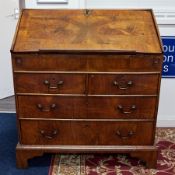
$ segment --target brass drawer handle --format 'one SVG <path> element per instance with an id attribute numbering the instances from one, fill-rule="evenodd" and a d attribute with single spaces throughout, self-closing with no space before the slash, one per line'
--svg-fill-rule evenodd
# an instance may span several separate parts
<path id="1" fill-rule="evenodd" d="M 52 86 L 49 80 L 44 80 L 43 84 L 44 82 L 44 85 L 48 86 L 49 89 L 57 89 L 62 85 L 64 84 L 64 81 L 61 80 L 57 82 L 59 83 L 56 83 L 56 86 Z"/>
<path id="2" fill-rule="evenodd" d="M 41 129 L 40 133 L 44 138 L 52 140 L 50 139 L 52 139 L 56 137 L 58 133 L 58 130 L 55 130 L 50 133 L 46 133 L 46 131 L 42 130 Z"/>
<path id="3" fill-rule="evenodd" d="M 122 105 L 118 105 L 117 109 L 119 110 L 124 114 L 129 114 L 133 112 L 135 109 L 136 111 L 136 105 L 132 105 L 132 106 L 128 108 L 129 107 L 123 107 Z"/>
<path id="4" fill-rule="evenodd" d="M 50 112 L 50 111 L 55 109 L 56 108 L 56 104 L 52 103 L 54 104 L 49 105 L 51 106 L 45 107 L 41 104 L 37 104 L 37 107 L 40 111 L 45 112 Z"/>
<path id="5" fill-rule="evenodd" d="M 122 139 L 127 139 L 133 136 L 134 134 L 134 132 L 132 131 L 130 131 L 126 134 L 128 135 L 123 135 L 120 130 L 117 130 L 116 135 Z"/>
<path id="6" fill-rule="evenodd" d="M 132 81 L 124 82 L 113 81 L 113 85 L 116 86 L 121 90 L 125 90 L 132 86 L 133 84 L 133 82 Z"/>

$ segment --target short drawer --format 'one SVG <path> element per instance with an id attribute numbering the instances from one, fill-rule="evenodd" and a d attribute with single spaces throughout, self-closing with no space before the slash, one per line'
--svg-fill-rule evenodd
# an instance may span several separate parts
<path id="1" fill-rule="evenodd" d="M 86 75 L 80 74 L 43 74 L 29 73 L 16 73 L 14 76 L 15 88 L 17 93 L 42 93 L 61 94 L 83 94 L 85 93 Z"/>
<path id="2" fill-rule="evenodd" d="M 20 120 L 21 130 L 21 144 L 40 145 L 149 145 L 153 144 L 153 134 L 154 124 L 150 122 L 143 122 L 145 123 L 139 122 L 105 122 L 99 121 L 101 122 L 91 121 L 86 122 L 80 121 L 44 121 Z"/>
<path id="3" fill-rule="evenodd" d="M 102 94 L 106 95 L 111 94 L 111 95 L 116 94 L 123 95 L 127 94 L 131 95 L 134 94 L 143 95 L 141 94 L 149 95 L 156 94 L 158 93 L 159 81 L 159 75 L 157 74 L 109 74 L 111 75 L 105 74 L 92 74 L 90 75 L 89 76 L 89 86 L 88 88 L 89 94 Z"/>
<path id="4" fill-rule="evenodd" d="M 162 56 L 142 55 L 120 55 L 122 54 L 117 55 L 103 54 L 105 55 L 97 54 L 93 55 L 83 54 L 66 54 L 68 55 L 62 54 L 36 54 L 24 55 L 20 54 L 22 55 L 13 55 L 12 59 L 13 63 L 13 67 L 14 71 L 71 71 L 98 72 L 117 72 L 115 71 L 122 72 L 122 71 L 129 72 L 127 71 L 138 72 L 148 71 L 157 72 L 161 72 L 162 60 Z"/>
<path id="5" fill-rule="evenodd" d="M 100 96 L 102 97 L 88 97 L 88 118 L 105 118 L 110 119 L 108 118 L 115 119 L 135 119 L 133 118 L 142 119 L 154 119 L 156 108 L 157 98 L 155 97 L 150 97 L 146 96 L 142 97 L 106 97 Z"/>
<path id="6" fill-rule="evenodd" d="M 86 98 L 81 97 L 65 96 L 19 96 L 17 97 L 18 101 L 18 110 L 20 118 L 68 118 L 85 118 L 87 117 L 86 106 Z"/>

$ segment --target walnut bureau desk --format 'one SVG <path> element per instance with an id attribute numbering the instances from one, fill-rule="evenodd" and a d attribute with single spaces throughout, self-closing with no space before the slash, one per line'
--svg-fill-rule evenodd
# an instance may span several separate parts
<path id="1" fill-rule="evenodd" d="M 19 142 L 16 148 L 17 167 L 24 168 L 28 166 L 28 159 L 48 153 L 127 153 L 134 157 L 137 157 L 146 162 L 148 167 L 152 168 L 156 166 L 157 157 L 157 150 L 154 144 L 160 85 L 163 53 L 161 43 L 152 10 L 57 10 L 32 10 L 26 9 L 22 11 L 12 46 L 11 51 L 13 68 L 14 84 L 16 100 L 17 122 L 19 134 Z"/>

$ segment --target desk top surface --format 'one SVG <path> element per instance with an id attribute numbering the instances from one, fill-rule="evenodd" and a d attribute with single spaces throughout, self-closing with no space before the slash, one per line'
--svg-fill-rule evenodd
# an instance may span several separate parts
<path id="1" fill-rule="evenodd" d="M 14 52 L 52 52 L 81 52 L 85 51 L 92 52 L 125 52 L 132 53 L 136 52 L 141 53 L 162 53 L 162 49 L 158 31 L 157 30 L 153 14 L 151 10 L 80 10 L 38 10 L 27 9 L 23 10 L 19 21 L 11 51 Z"/>

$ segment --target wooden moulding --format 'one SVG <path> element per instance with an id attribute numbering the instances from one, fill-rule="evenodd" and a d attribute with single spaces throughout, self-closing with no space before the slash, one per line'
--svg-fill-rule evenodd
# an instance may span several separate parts
<path id="1" fill-rule="evenodd" d="M 128 153 L 133 157 L 139 158 L 144 162 L 145 162 L 147 167 L 150 168 L 156 168 L 157 160 L 157 150 L 156 146 L 107 146 L 84 146 L 80 145 L 76 146 L 70 145 L 69 146 L 65 145 L 52 145 L 54 146 L 49 145 L 45 146 L 41 145 L 22 145 L 18 143 L 16 149 L 16 163 L 18 168 L 27 168 L 28 166 L 28 159 L 30 159 L 34 157 L 41 156 L 45 153 L 60 153 L 64 154 L 77 153 L 101 153 L 105 154 L 110 153 L 110 154 L 119 153 Z"/>

